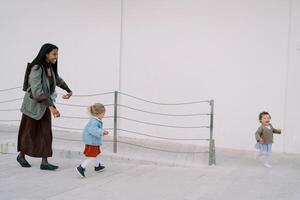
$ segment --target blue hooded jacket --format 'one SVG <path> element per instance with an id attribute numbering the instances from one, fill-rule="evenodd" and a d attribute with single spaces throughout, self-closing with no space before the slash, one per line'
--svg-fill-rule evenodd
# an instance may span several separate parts
<path id="1" fill-rule="evenodd" d="M 82 138 L 84 143 L 89 145 L 96 146 L 100 146 L 102 145 L 103 129 L 103 122 L 95 117 L 94 117 L 90 119 L 88 123 L 85 127 L 83 131 Z"/>

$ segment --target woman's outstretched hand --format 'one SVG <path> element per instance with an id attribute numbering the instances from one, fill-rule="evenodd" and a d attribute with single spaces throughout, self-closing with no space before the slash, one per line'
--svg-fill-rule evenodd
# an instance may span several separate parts
<path id="1" fill-rule="evenodd" d="M 54 117 L 55 118 L 60 117 L 60 113 L 55 107 L 51 106 L 49 106 L 49 109 L 52 114 Z"/>
<path id="2" fill-rule="evenodd" d="M 72 96 L 72 92 L 70 92 L 62 96 L 63 99 L 68 99 Z"/>

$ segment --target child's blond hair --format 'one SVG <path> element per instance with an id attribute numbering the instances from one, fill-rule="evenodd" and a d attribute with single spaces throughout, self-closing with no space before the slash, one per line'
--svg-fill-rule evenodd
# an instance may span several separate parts
<path id="1" fill-rule="evenodd" d="M 95 115 L 101 114 L 105 112 L 105 106 L 103 104 L 99 103 L 97 103 L 93 104 L 93 105 L 89 107 L 89 111 L 92 116 L 97 116 Z"/>

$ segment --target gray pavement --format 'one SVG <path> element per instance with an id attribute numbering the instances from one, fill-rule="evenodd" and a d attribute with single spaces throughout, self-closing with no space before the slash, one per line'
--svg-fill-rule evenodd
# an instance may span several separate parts
<path id="1" fill-rule="evenodd" d="M 7 200 L 13 199 L 20 200 L 38 200 L 45 199 L 49 200 L 70 199 L 74 200 L 78 199 L 131 200 L 151 200 L 155 199 L 162 200 L 233 200 L 237 199 L 250 200 L 277 200 L 281 199 L 294 200 L 300 200 L 300 155 L 292 154 L 274 153 L 272 160 L 273 168 L 266 168 L 259 162 L 253 159 L 254 152 L 223 149 L 217 148 L 217 166 L 207 166 L 207 154 L 202 153 L 188 154 L 161 152 L 125 144 L 119 144 L 118 154 L 112 153 L 112 142 L 105 142 L 102 158 L 104 163 L 107 167 L 105 171 L 98 173 L 94 172 L 92 167 L 88 168 L 85 179 L 80 178 L 75 171 L 75 167 L 83 160 L 82 152 L 82 144 L 80 140 L 80 134 L 59 131 L 55 131 L 53 144 L 54 156 L 49 161 L 60 166 L 59 170 L 52 172 L 39 170 L 40 159 L 28 158 L 33 167 L 27 169 L 21 168 L 16 161 L 16 127 L 10 127 L 0 125 L 0 199 Z M 202 151 L 207 147 L 142 139 L 121 138 L 125 142 L 175 151 Z"/>

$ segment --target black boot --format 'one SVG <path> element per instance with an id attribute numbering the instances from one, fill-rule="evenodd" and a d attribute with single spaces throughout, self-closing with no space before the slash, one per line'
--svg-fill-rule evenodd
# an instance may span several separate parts
<path id="1" fill-rule="evenodd" d="M 76 169 L 77 173 L 83 178 L 85 177 L 85 173 L 84 175 L 85 170 L 80 164 Z"/>
<path id="2" fill-rule="evenodd" d="M 48 170 L 52 171 L 57 169 L 59 167 L 48 163 L 46 164 L 41 164 L 40 167 L 41 170 Z"/>
<path id="3" fill-rule="evenodd" d="M 31 166 L 26 160 L 24 156 L 23 155 L 22 157 L 20 153 L 17 157 L 17 160 L 22 167 L 27 168 L 31 167 Z"/>
<path id="4" fill-rule="evenodd" d="M 99 163 L 99 165 L 93 169 L 96 169 L 94 170 L 99 172 L 104 170 L 105 168 L 105 166 L 104 166 Z"/>

